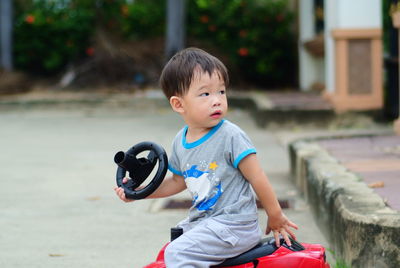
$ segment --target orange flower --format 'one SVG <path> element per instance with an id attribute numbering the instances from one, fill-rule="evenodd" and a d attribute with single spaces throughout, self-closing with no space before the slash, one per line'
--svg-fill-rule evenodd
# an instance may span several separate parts
<path id="1" fill-rule="evenodd" d="M 237 51 L 240 56 L 245 57 L 243 56 L 248 56 L 249 52 L 250 51 L 246 48 L 242 47 L 243 48 L 238 49 L 238 51 Z"/>
<path id="2" fill-rule="evenodd" d="M 95 51 L 93 47 L 88 47 L 85 52 L 87 52 L 85 53 L 89 56 L 93 56 Z"/>
<path id="3" fill-rule="evenodd" d="M 209 17 L 205 15 L 203 15 L 200 17 L 200 21 L 203 23 L 208 23 L 209 21 Z"/>
<path id="4" fill-rule="evenodd" d="M 239 32 L 239 36 L 243 38 L 247 36 L 248 32 L 245 30 L 240 30 Z"/>
<path id="5" fill-rule="evenodd" d="M 33 24 L 35 21 L 35 17 L 32 15 L 30 14 L 25 17 L 25 22 L 30 23 L 28 24 Z"/>
<path id="6" fill-rule="evenodd" d="M 115 26 L 116 28 L 116 21 L 112 19 L 111 18 L 108 22 L 107 20 L 107 27 L 111 28 L 112 30 Z"/>
<path id="7" fill-rule="evenodd" d="M 282 22 L 284 19 L 284 15 L 283 14 L 279 14 L 276 16 L 276 20 L 279 22 Z"/>
<path id="8" fill-rule="evenodd" d="M 74 46 L 74 42 L 70 40 L 69 39 L 66 43 L 66 46 L 69 47 L 73 47 Z"/>
<path id="9" fill-rule="evenodd" d="M 209 25 L 208 27 L 209 31 L 214 32 L 218 29 L 217 28 L 215 25 Z"/>
<path id="10" fill-rule="evenodd" d="M 125 17 L 127 17 L 129 14 L 129 10 L 128 5 L 122 5 L 121 8 L 121 14 Z"/>

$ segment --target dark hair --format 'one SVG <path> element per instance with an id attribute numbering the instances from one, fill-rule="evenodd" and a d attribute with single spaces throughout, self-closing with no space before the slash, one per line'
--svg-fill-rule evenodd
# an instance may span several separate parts
<path id="1" fill-rule="evenodd" d="M 227 69 L 223 63 L 219 59 L 200 49 L 196 48 L 187 48 L 180 51 L 173 56 L 164 67 L 160 79 L 160 83 L 165 96 L 169 99 L 173 96 L 183 96 L 188 90 L 196 72 L 199 68 L 203 73 L 207 73 L 211 76 L 217 70 L 220 79 L 224 81 L 226 88 L 229 83 L 229 78 Z"/>

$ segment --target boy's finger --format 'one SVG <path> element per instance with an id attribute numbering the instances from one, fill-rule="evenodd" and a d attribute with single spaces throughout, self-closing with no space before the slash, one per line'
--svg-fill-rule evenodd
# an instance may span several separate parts
<path id="1" fill-rule="evenodd" d="M 125 195 L 124 191 L 120 186 L 117 190 L 117 192 L 118 196 L 122 198 L 123 197 L 125 197 Z"/>
<path id="2" fill-rule="evenodd" d="M 291 242 L 289 237 L 286 231 L 282 230 L 281 233 L 285 241 L 288 246 L 291 246 Z"/>
<path id="3" fill-rule="evenodd" d="M 298 230 L 298 226 L 294 223 L 290 221 L 289 221 L 288 225 L 293 228 L 297 230 Z"/>
<path id="4" fill-rule="evenodd" d="M 286 230 L 289 235 L 295 240 L 296 240 L 296 238 L 295 234 L 292 230 L 288 229 L 289 230 Z"/>
<path id="5" fill-rule="evenodd" d="M 280 241 L 279 232 L 277 231 L 273 231 L 274 239 L 275 237 L 275 242 L 277 247 L 280 247 Z"/>

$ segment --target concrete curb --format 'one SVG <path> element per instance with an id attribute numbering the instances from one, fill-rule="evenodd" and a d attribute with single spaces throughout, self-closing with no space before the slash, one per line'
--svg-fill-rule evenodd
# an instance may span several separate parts
<path id="1" fill-rule="evenodd" d="M 244 108 L 250 111 L 252 114 L 258 127 L 264 128 L 278 124 L 284 124 L 296 122 L 300 119 L 303 124 L 311 124 L 325 125 L 337 117 L 334 111 L 330 109 L 306 109 L 291 107 L 275 107 L 274 105 L 265 92 L 251 91 L 244 94 L 237 92 L 229 96 L 229 104 L 234 107 L 239 108 Z"/>
<path id="2" fill-rule="evenodd" d="M 300 140 L 290 143 L 289 149 L 292 177 L 295 184 L 304 195 L 322 231 L 330 243 L 331 248 L 337 256 L 353 267 L 400 267 L 400 213 L 386 206 L 382 198 L 366 185 L 361 179 L 341 165 L 338 161 L 316 143 L 317 142 Z"/>
<path id="3" fill-rule="evenodd" d="M 0 98 L 0 106 L 5 108 L 18 106 L 25 107 L 47 106 L 62 105 L 70 106 L 91 105 L 102 105 L 115 106 L 141 108 L 148 106 L 169 107 L 168 101 L 162 96 L 143 96 L 139 94 L 125 93 L 91 93 L 69 92 L 63 92 L 52 91 L 48 92 L 30 93 L 24 95 L 6 96 Z"/>
<path id="4" fill-rule="evenodd" d="M 361 117 L 361 122 L 365 122 L 365 113 L 350 113 L 336 114 L 332 109 L 284 106 L 275 105 L 265 92 L 255 91 L 233 91 L 228 95 L 229 107 L 236 109 L 241 109 L 249 111 L 254 119 L 257 126 L 263 128 L 281 126 L 290 127 L 297 126 L 299 121 L 304 126 L 310 126 L 329 127 L 337 125 L 347 125 L 354 126 Z M 171 108 L 168 102 L 160 89 L 148 89 L 143 91 L 120 93 L 104 92 L 81 92 L 57 90 L 38 91 L 34 91 L 18 95 L 0 96 L 0 109 L 7 109 L 11 107 L 21 107 L 25 108 L 38 107 L 48 107 L 61 105 L 67 107 L 96 106 L 103 106 L 121 108 L 127 107 L 140 110 L 147 107 L 154 107 Z"/>

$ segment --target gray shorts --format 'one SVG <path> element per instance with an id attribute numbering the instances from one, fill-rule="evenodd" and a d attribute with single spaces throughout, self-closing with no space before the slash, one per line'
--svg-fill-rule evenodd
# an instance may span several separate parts
<path id="1" fill-rule="evenodd" d="M 166 249 L 165 254 L 165 261 L 167 268 L 172 268 L 207 267 L 221 263 L 226 259 L 236 256 L 250 249 L 259 243 L 261 236 L 261 232 L 257 220 L 253 221 L 230 221 L 218 218 L 209 218 L 196 223 L 181 222 L 178 226 L 184 228 L 184 234 L 169 244 Z"/>

